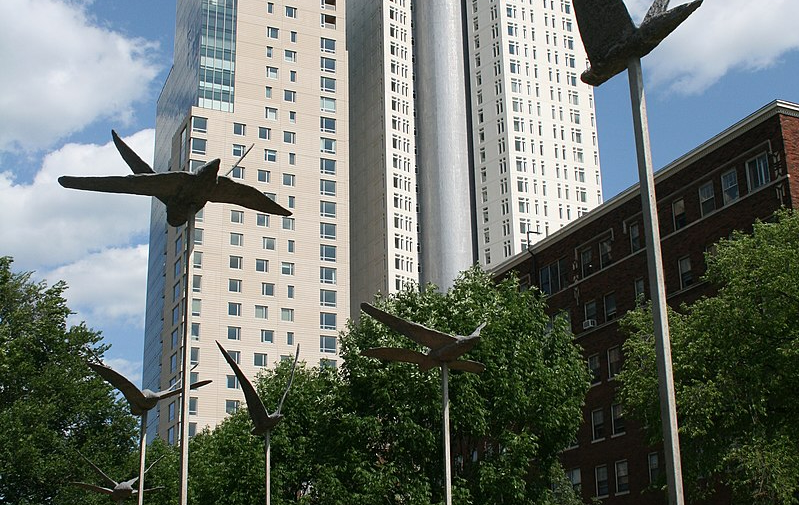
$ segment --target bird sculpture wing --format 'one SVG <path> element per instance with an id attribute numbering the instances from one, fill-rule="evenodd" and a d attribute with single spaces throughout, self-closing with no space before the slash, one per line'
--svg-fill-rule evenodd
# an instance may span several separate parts
<path id="1" fill-rule="evenodd" d="M 595 65 L 604 58 L 612 47 L 622 44 L 634 32 L 636 28 L 622 0 L 572 0 L 579 29 L 586 52 L 591 64 Z"/>
<path id="2" fill-rule="evenodd" d="M 109 383 L 121 392 L 130 405 L 139 405 L 145 401 L 145 397 L 140 389 L 125 377 L 111 368 L 101 363 L 95 363 L 89 362 L 88 366 Z"/>
<path id="3" fill-rule="evenodd" d="M 395 316 L 373 306 L 367 303 L 362 303 L 361 308 L 364 312 L 387 326 L 397 332 L 424 346 L 435 349 L 445 346 L 457 340 L 457 338 L 453 336 Z"/>
<path id="4" fill-rule="evenodd" d="M 482 330 L 487 324 L 487 322 L 484 322 L 478 326 L 473 332 L 470 336 L 471 337 L 475 337 L 479 336 Z"/>
<path id="5" fill-rule="evenodd" d="M 118 483 L 105 474 L 103 471 L 84 455 L 78 451 L 76 451 L 92 468 L 105 482 L 105 483 L 112 488 L 117 487 Z"/>
<path id="6" fill-rule="evenodd" d="M 382 347 L 362 350 L 361 355 L 388 361 L 396 361 L 421 365 L 427 362 L 431 359 L 426 355 L 417 351 L 401 348 L 393 348 Z"/>
<path id="7" fill-rule="evenodd" d="M 158 392 L 155 396 L 160 400 L 158 401 L 177 395 L 181 393 L 181 388 L 177 388 Z M 193 390 L 199 388 L 214 381 L 211 380 L 204 380 L 196 382 L 190 384 L 189 388 Z"/>
<path id="8" fill-rule="evenodd" d="M 288 381 L 286 387 L 276 410 L 276 414 L 280 414 L 283 404 L 290 388 L 292 384 L 296 367 L 298 362 L 299 356 L 300 347 L 298 343 L 296 351 L 295 358 L 293 363 Z"/>
<path id="9" fill-rule="evenodd" d="M 659 15 L 664 13 L 668 10 L 669 0 L 655 0 L 650 7 L 647 12 L 642 22 L 642 24 Z"/>
<path id="10" fill-rule="evenodd" d="M 469 360 L 456 360 L 448 363 L 448 367 L 452 370 L 459 370 L 478 374 L 483 372 L 485 369 L 485 365 L 481 363 L 475 361 Z"/>
<path id="11" fill-rule="evenodd" d="M 217 345 L 238 379 L 244 394 L 250 416 L 256 428 L 268 423 L 269 416 L 253 385 L 243 373 L 238 365 L 217 340 Z"/>
<path id="12" fill-rule="evenodd" d="M 145 162 L 123 141 L 113 129 L 112 132 L 112 138 L 116 147 L 123 159 L 128 165 L 134 174 L 153 174 L 156 172 Z"/>
<path id="13" fill-rule="evenodd" d="M 217 184 L 208 201 L 235 204 L 250 209 L 268 214 L 286 216 L 292 215 L 290 211 L 284 208 L 273 200 L 258 190 L 250 186 L 236 182 L 226 177 L 217 177 Z"/>
<path id="14" fill-rule="evenodd" d="M 63 176 L 58 178 L 58 182 L 64 187 L 74 189 L 113 193 L 142 195 L 155 197 L 165 202 L 171 197 L 178 193 L 181 187 L 191 183 L 192 174 L 184 172 L 169 172 L 153 174 L 140 174 L 125 176 L 111 176 L 89 177 Z"/>
<path id="15" fill-rule="evenodd" d="M 71 484 L 85 489 L 103 494 L 109 495 L 113 495 L 113 490 L 91 484 L 80 482 L 71 482 Z"/>

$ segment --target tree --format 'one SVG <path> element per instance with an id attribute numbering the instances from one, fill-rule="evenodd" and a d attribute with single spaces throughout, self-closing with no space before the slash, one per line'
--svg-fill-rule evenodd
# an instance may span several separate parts
<path id="1" fill-rule="evenodd" d="M 714 491 L 719 481 L 731 491 L 735 503 L 780 504 L 796 503 L 799 498 L 799 433 L 795 427 L 798 416 L 799 360 L 799 214 L 782 210 L 770 223 L 755 222 L 752 234 L 734 233 L 731 238 L 718 242 L 715 252 L 708 255 L 706 279 L 719 289 L 717 295 L 704 298 L 669 314 L 674 373 L 682 456 L 686 483 L 695 496 L 703 496 Z M 624 347 L 625 363 L 620 377 L 622 401 L 626 408 L 649 427 L 652 442 L 661 440 L 656 371 L 650 309 L 644 306 L 627 315 L 621 324 L 631 334 Z"/>
<path id="2" fill-rule="evenodd" d="M 31 281 L 31 273 L 12 273 L 12 258 L 2 257 L 0 261 L 0 502 L 22 504 L 67 503 L 96 503 L 96 498 L 66 484 L 73 479 L 96 483 L 96 477 L 78 455 L 79 451 L 113 476 L 129 478 L 135 475 L 135 420 L 115 398 L 109 386 L 88 368 L 85 361 L 101 355 L 107 348 L 100 344 L 100 335 L 82 324 L 67 328 L 67 317 L 71 314 L 62 295 L 67 286 L 62 281 L 50 287 Z"/>
<path id="3" fill-rule="evenodd" d="M 483 375 L 450 373 L 452 438 L 455 458 L 455 497 L 458 503 L 570 504 L 579 503 L 557 462 L 558 453 L 571 442 L 581 421 L 581 407 L 590 376 L 565 321 L 558 319 L 552 324 L 544 312 L 544 300 L 538 292 L 520 292 L 516 279 L 497 284 L 476 267 L 464 273 L 446 294 L 429 287 L 422 293 L 411 287 L 394 296 L 376 301 L 386 310 L 447 332 L 468 334 L 486 320 L 481 342 L 469 356 L 488 365 Z M 366 505 L 429 505 L 443 500 L 443 470 L 440 372 L 433 370 L 422 374 L 413 364 L 388 364 L 360 356 L 360 350 L 379 345 L 414 346 L 411 342 L 364 315 L 358 323 L 350 322 L 340 337 L 342 364 L 338 370 L 299 367 L 284 406 L 285 418 L 272 434 L 272 499 L 274 504 L 297 503 L 332 505 L 355 503 Z M 263 501 L 263 440 L 249 435 L 250 425 L 246 412 L 239 411 L 211 431 L 200 433 L 191 442 L 190 486 L 193 504 L 249 504 Z M 284 365 L 264 373 L 257 385 L 266 405 L 276 405 L 285 384 L 288 367 Z M 552 491 L 552 481 L 561 484 Z"/>

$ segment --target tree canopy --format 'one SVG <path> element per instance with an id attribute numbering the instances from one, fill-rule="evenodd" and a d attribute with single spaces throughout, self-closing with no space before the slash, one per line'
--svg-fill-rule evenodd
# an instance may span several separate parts
<path id="1" fill-rule="evenodd" d="M 520 292 L 515 279 L 496 284 L 476 267 L 464 273 L 446 294 L 430 286 L 421 292 L 414 287 L 375 302 L 384 310 L 445 332 L 469 334 L 482 322 L 488 323 L 481 334 L 482 340 L 468 356 L 486 364 L 486 371 L 480 376 L 455 372 L 450 373 L 451 416 L 454 469 L 454 496 L 458 503 L 508 503 L 521 504 L 578 503 L 557 462 L 558 453 L 571 442 L 581 420 L 581 406 L 588 383 L 588 372 L 565 321 L 549 322 L 542 297 L 534 291 Z M 441 384 L 439 371 L 420 372 L 415 365 L 382 362 L 359 355 L 362 349 L 387 345 L 409 347 L 416 345 L 363 314 L 359 322 L 351 322 L 340 338 L 341 367 L 337 370 L 299 368 L 284 407 L 285 418 L 272 434 L 272 503 L 348 504 L 429 504 L 443 501 L 443 470 Z M 263 440 L 250 436 L 247 412 L 238 412 L 211 431 L 202 432 L 192 440 L 190 472 L 193 503 L 244 504 L 263 500 Z M 287 365 L 263 374 L 258 386 L 268 405 L 275 405 L 284 387 Z M 553 478 L 562 484 L 552 491 Z"/>
<path id="2" fill-rule="evenodd" d="M 783 210 L 770 222 L 755 223 L 752 234 L 736 233 L 717 244 L 715 251 L 707 255 L 706 279 L 718 288 L 718 293 L 669 313 L 675 385 L 684 476 L 688 489 L 697 497 L 717 491 L 720 482 L 733 494 L 734 503 L 786 504 L 799 502 L 799 403 L 797 399 L 799 378 L 799 215 Z M 653 443 L 661 440 L 655 359 L 650 308 L 646 305 L 626 315 L 622 325 L 631 334 L 624 347 L 625 363 L 620 375 L 622 400 L 626 408 L 649 427 Z"/>
<path id="3" fill-rule="evenodd" d="M 22 504 L 67 503 L 94 503 L 96 498 L 67 484 L 71 481 L 98 482 L 96 476 L 80 457 L 77 451 L 85 455 L 114 478 L 125 481 L 135 475 L 136 463 L 131 457 L 135 442 L 135 419 L 127 413 L 126 407 L 115 399 L 110 387 L 88 368 L 86 361 L 102 354 L 107 348 L 100 343 L 100 335 L 81 324 L 67 328 L 67 318 L 71 313 L 63 296 L 66 286 L 62 281 L 50 287 L 31 281 L 31 273 L 13 273 L 11 257 L 1 257 L 0 262 L 0 502 Z"/>

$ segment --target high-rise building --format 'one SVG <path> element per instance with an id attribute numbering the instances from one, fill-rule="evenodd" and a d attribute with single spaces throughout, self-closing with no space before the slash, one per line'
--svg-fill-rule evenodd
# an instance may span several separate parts
<path id="1" fill-rule="evenodd" d="M 351 138 L 353 254 L 352 307 L 380 292 L 396 292 L 405 282 L 434 280 L 445 285 L 453 279 L 436 279 L 424 262 L 438 262 L 448 247 L 460 251 L 453 242 L 468 233 L 473 248 L 472 261 L 493 267 L 602 203 L 602 195 L 592 88 L 578 80 L 587 60 L 569 0 L 504 1 L 472 0 L 456 15 L 428 0 L 349 0 L 348 35 L 352 73 L 350 84 L 353 120 Z M 468 74 L 464 86 L 454 86 L 449 93 L 466 95 L 461 125 L 467 127 L 469 156 L 461 161 L 469 167 L 432 166 L 436 153 L 424 153 L 430 132 L 430 109 L 423 116 L 416 113 L 420 100 L 427 106 L 448 99 L 447 92 L 423 93 L 432 63 L 455 75 Z M 431 45 L 445 46 L 455 37 L 461 45 L 460 51 L 451 51 L 450 60 L 419 58 L 435 50 Z M 436 197 L 443 188 L 463 181 L 466 177 L 471 188 L 458 198 Z M 470 209 L 443 223 L 430 218 L 449 206 L 462 206 L 466 201 Z M 444 251 L 432 258 L 425 252 L 434 244 Z M 459 23 L 460 32 L 453 35 L 453 22 Z M 452 131 L 452 142 L 461 142 L 456 131 Z M 446 106 L 432 113 L 447 114 Z M 464 262 L 459 251 L 454 262 Z M 436 170 L 444 176 L 429 177 Z M 448 147 L 440 142 L 435 149 Z"/>
<path id="2" fill-rule="evenodd" d="M 185 226 L 178 229 L 168 226 L 163 205 L 154 200 L 151 218 L 143 386 L 156 391 L 179 381 L 183 314 L 183 286 L 188 283 L 190 320 L 192 380 L 213 379 L 214 383 L 192 392 L 189 410 L 190 432 L 218 422 L 243 401 L 243 394 L 214 342 L 219 339 L 249 377 L 294 353 L 296 344 L 301 344 L 300 358 L 311 365 L 336 366 L 338 346 L 336 336 L 349 314 L 349 264 L 348 73 L 345 40 L 345 2 L 341 0 L 178 0 L 173 67 L 157 104 L 155 170 L 193 170 L 212 158 L 222 158 L 220 177 L 253 146 L 249 154 L 227 176 L 255 187 L 294 212 L 291 217 L 268 216 L 232 205 L 210 203 L 197 213 L 192 256 L 185 258 Z M 161 405 L 149 419 L 148 431 L 174 443 L 179 438 L 179 400 Z"/>

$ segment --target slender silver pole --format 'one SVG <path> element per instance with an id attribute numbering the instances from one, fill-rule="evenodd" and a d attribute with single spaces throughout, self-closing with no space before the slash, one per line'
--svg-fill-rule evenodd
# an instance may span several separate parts
<path id="1" fill-rule="evenodd" d="M 145 470 L 146 448 L 146 430 L 148 411 L 145 410 L 141 415 L 140 436 L 140 460 L 138 494 L 138 505 L 143 505 Z"/>
<path id="2" fill-rule="evenodd" d="M 449 408 L 448 379 L 448 367 L 445 362 L 441 367 L 442 373 L 443 405 L 443 439 L 444 455 L 445 477 L 445 505 L 452 505 L 451 472 L 450 437 Z"/>
<path id="3" fill-rule="evenodd" d="M 267 430 L 265 438 L 265 479 L 266 501 L 266 505 L 271 505 L 270 473 L 271 455 L 271 430 Z"/>
<path id="4" fill-rule="evenodd" d="M 639 173 L 648 267 L 656 349 L 660 405 L 666 464 L 667 485 L 670 505 L 684 505 L 681 464 L 671 352 L 666 299 L 654 181 L 641 63 L 640 58 L 631 58 L 628 62 L 628 70 Z"/>
<path id="5" fill-rule="evenodd" d="M 193 233 L 195 222 L 195 210 L 192 206 L 188 210 L 189 218 L 187 222 L 185 238 L 186 242 L 184 299 L 184 315 L 182 340 L 183 344 L 181 370 L 181 397 L 180 428 L 181 432 L 180 443 L 181 454 L 180 465 L 180 505 L 187 505 L 188 495 L 188 452 L 189 446 L 188 427 L 190 380 L 189 372 L 190 350 L 190 332 L 191 310 L 190 297 L 191 289 L 190 285 L 191 279 L 192 252 L 194 243 L 193 238 Z"/>

